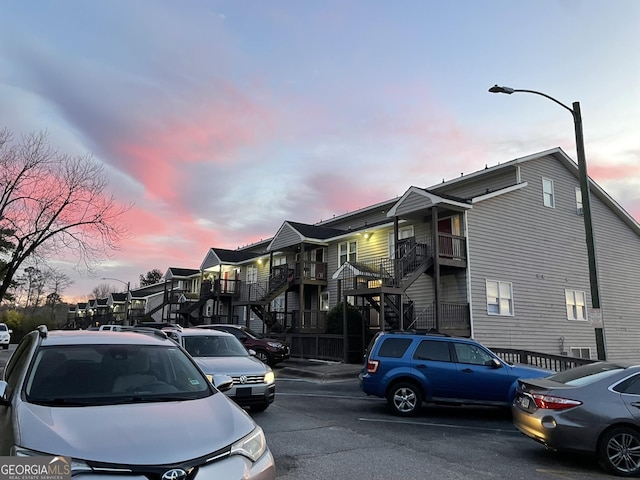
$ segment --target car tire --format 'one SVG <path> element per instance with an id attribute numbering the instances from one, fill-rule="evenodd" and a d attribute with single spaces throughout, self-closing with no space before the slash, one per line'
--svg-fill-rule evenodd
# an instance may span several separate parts
<path id="1" fill-rule="evenodd" d="M 264 403 L 253 405 L 250 406 L 251 411 L 257 413 L 265 411 L 269 406 L 270 404 L 267 402 Z"/>
<path id="2" fill-rule="evenodd" d="M 629 477 L 637 476 L 640 472 L 640 431 L 627 427 L 617 427 L 604 433 L 599 442 L 597 452 L 600 464 L 608 471 L 613 474 L 618 476 Z"/>
<path id="3" fill-rule="evenodd" d="M 264 363 L 268 365 L 270 365 L 270 357 L 268 353 L 266 351 L 262 350 L 256 350 L 256 354 L 255 356 Z"/>
<path id="4" fill-rule="evenodd" d="M 422 394 L 419 388 L 413 382 L 399 382 L 391 387 L 387 394 L 387 398 L 388 406 L 394 415 L 403 416 L 413 416 L 418 414 L 422 406 Z"/>

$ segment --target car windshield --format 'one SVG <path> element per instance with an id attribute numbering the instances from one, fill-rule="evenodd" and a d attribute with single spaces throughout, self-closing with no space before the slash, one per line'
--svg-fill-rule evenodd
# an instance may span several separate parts
<path id="1" fill-rule="evenodd" d="M 211 357 L 248 356 L 247 350 L 236 338 L 230 335 L 213 335 L 209 336 L 201 335 L 194 335 L 192 336 L 184 335 L 183 338 L 184 347 L 191 356 L 196 357 Z"/>
<path id="2" fill-rule="evenodd" d="M 35 357 L 26 382 L 26 399 L 32 403 L 62 406 L 77 406 L 143 402 L 173 401 L 203 398 L 213 393 L 208 381 L 188 357 L 176 346 L 111 345 L 101 345 L 49 346 L 40 348 Z"/>
<path id="3" fill-rule="evenodd" d="M 262 335 L 246 327 L 245 327 L 240 330 L 242 331 L 253 338 L 260 339 L 264 338 Z"/>
<path id="4" fill-rule="evenodd" d="M 560 383 L 572 386 L 578 386 L 590 384 L 600 379 L 616 373 L 624 368 L 620 365 L 603 363 L 598 362 L 577 367 L 560 372 L 550 376 L 547 379 Z"/>
<path id="5" fill-rule="evenodd" d="M 0 324 L 0 331 L 7 331 L 8 329 L 6 325 L 4 324 Z"/>

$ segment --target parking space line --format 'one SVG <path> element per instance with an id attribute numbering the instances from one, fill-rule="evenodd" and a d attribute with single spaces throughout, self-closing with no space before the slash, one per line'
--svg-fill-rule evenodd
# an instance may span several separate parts
<path id="1" fill-rule="evenodd" d="M 360 417 L 358 421 L 377 423 L 389 423 L 413 425 L 426 426 L 431 426 L 456 429 L 471 430 L 514 434 L 521 435 L 515 428 L 513 430 L 488 428 L 486 427 L 478 427 L 463 425 L 447 424 L 406 420 L 377 419 L 373 418 L 364 418 Z"/>

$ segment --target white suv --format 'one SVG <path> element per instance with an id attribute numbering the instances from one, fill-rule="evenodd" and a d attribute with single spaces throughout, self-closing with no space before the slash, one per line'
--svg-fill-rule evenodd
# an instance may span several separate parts
<path id="1" fill-rule="evenodd" d="M 9 329 L 5 323 L 0 323 L 0 346 L 1 344 L 3 349 L 8 349 L 10 341 L 10 335 L 13 331 Z"/>
<path id="2" fill-rule="evenodd" d="M 240 341 L 234 336 L 221 331 L 195 328 L 183 328 L 179 329 L 163 329 L 164 333 L 178 343 L 184 348 L 207 375 L 227 375 L 233 379 L 233 387 L 224 393 L 242 407 L 249 407 L 252 412 L 263 412 L 275 399 L 275 386 L 273 369 L 257 358 L 253 350 L 247 351 Z"/>

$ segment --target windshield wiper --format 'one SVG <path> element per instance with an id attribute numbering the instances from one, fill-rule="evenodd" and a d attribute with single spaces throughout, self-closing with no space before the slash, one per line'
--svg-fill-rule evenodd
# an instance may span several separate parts
<path id="1" fill-rule="evenodd" d="M 94 399 L 79 399 L 71 398 L 73 399 L 61 398 L 46 398 L 44 399 L 29 399 L 30 403 L 46 406 L 63 406 L 67 407 L 84 406 L 91 406 L 104 404 L 101 402 L 99 402 Z"/>

